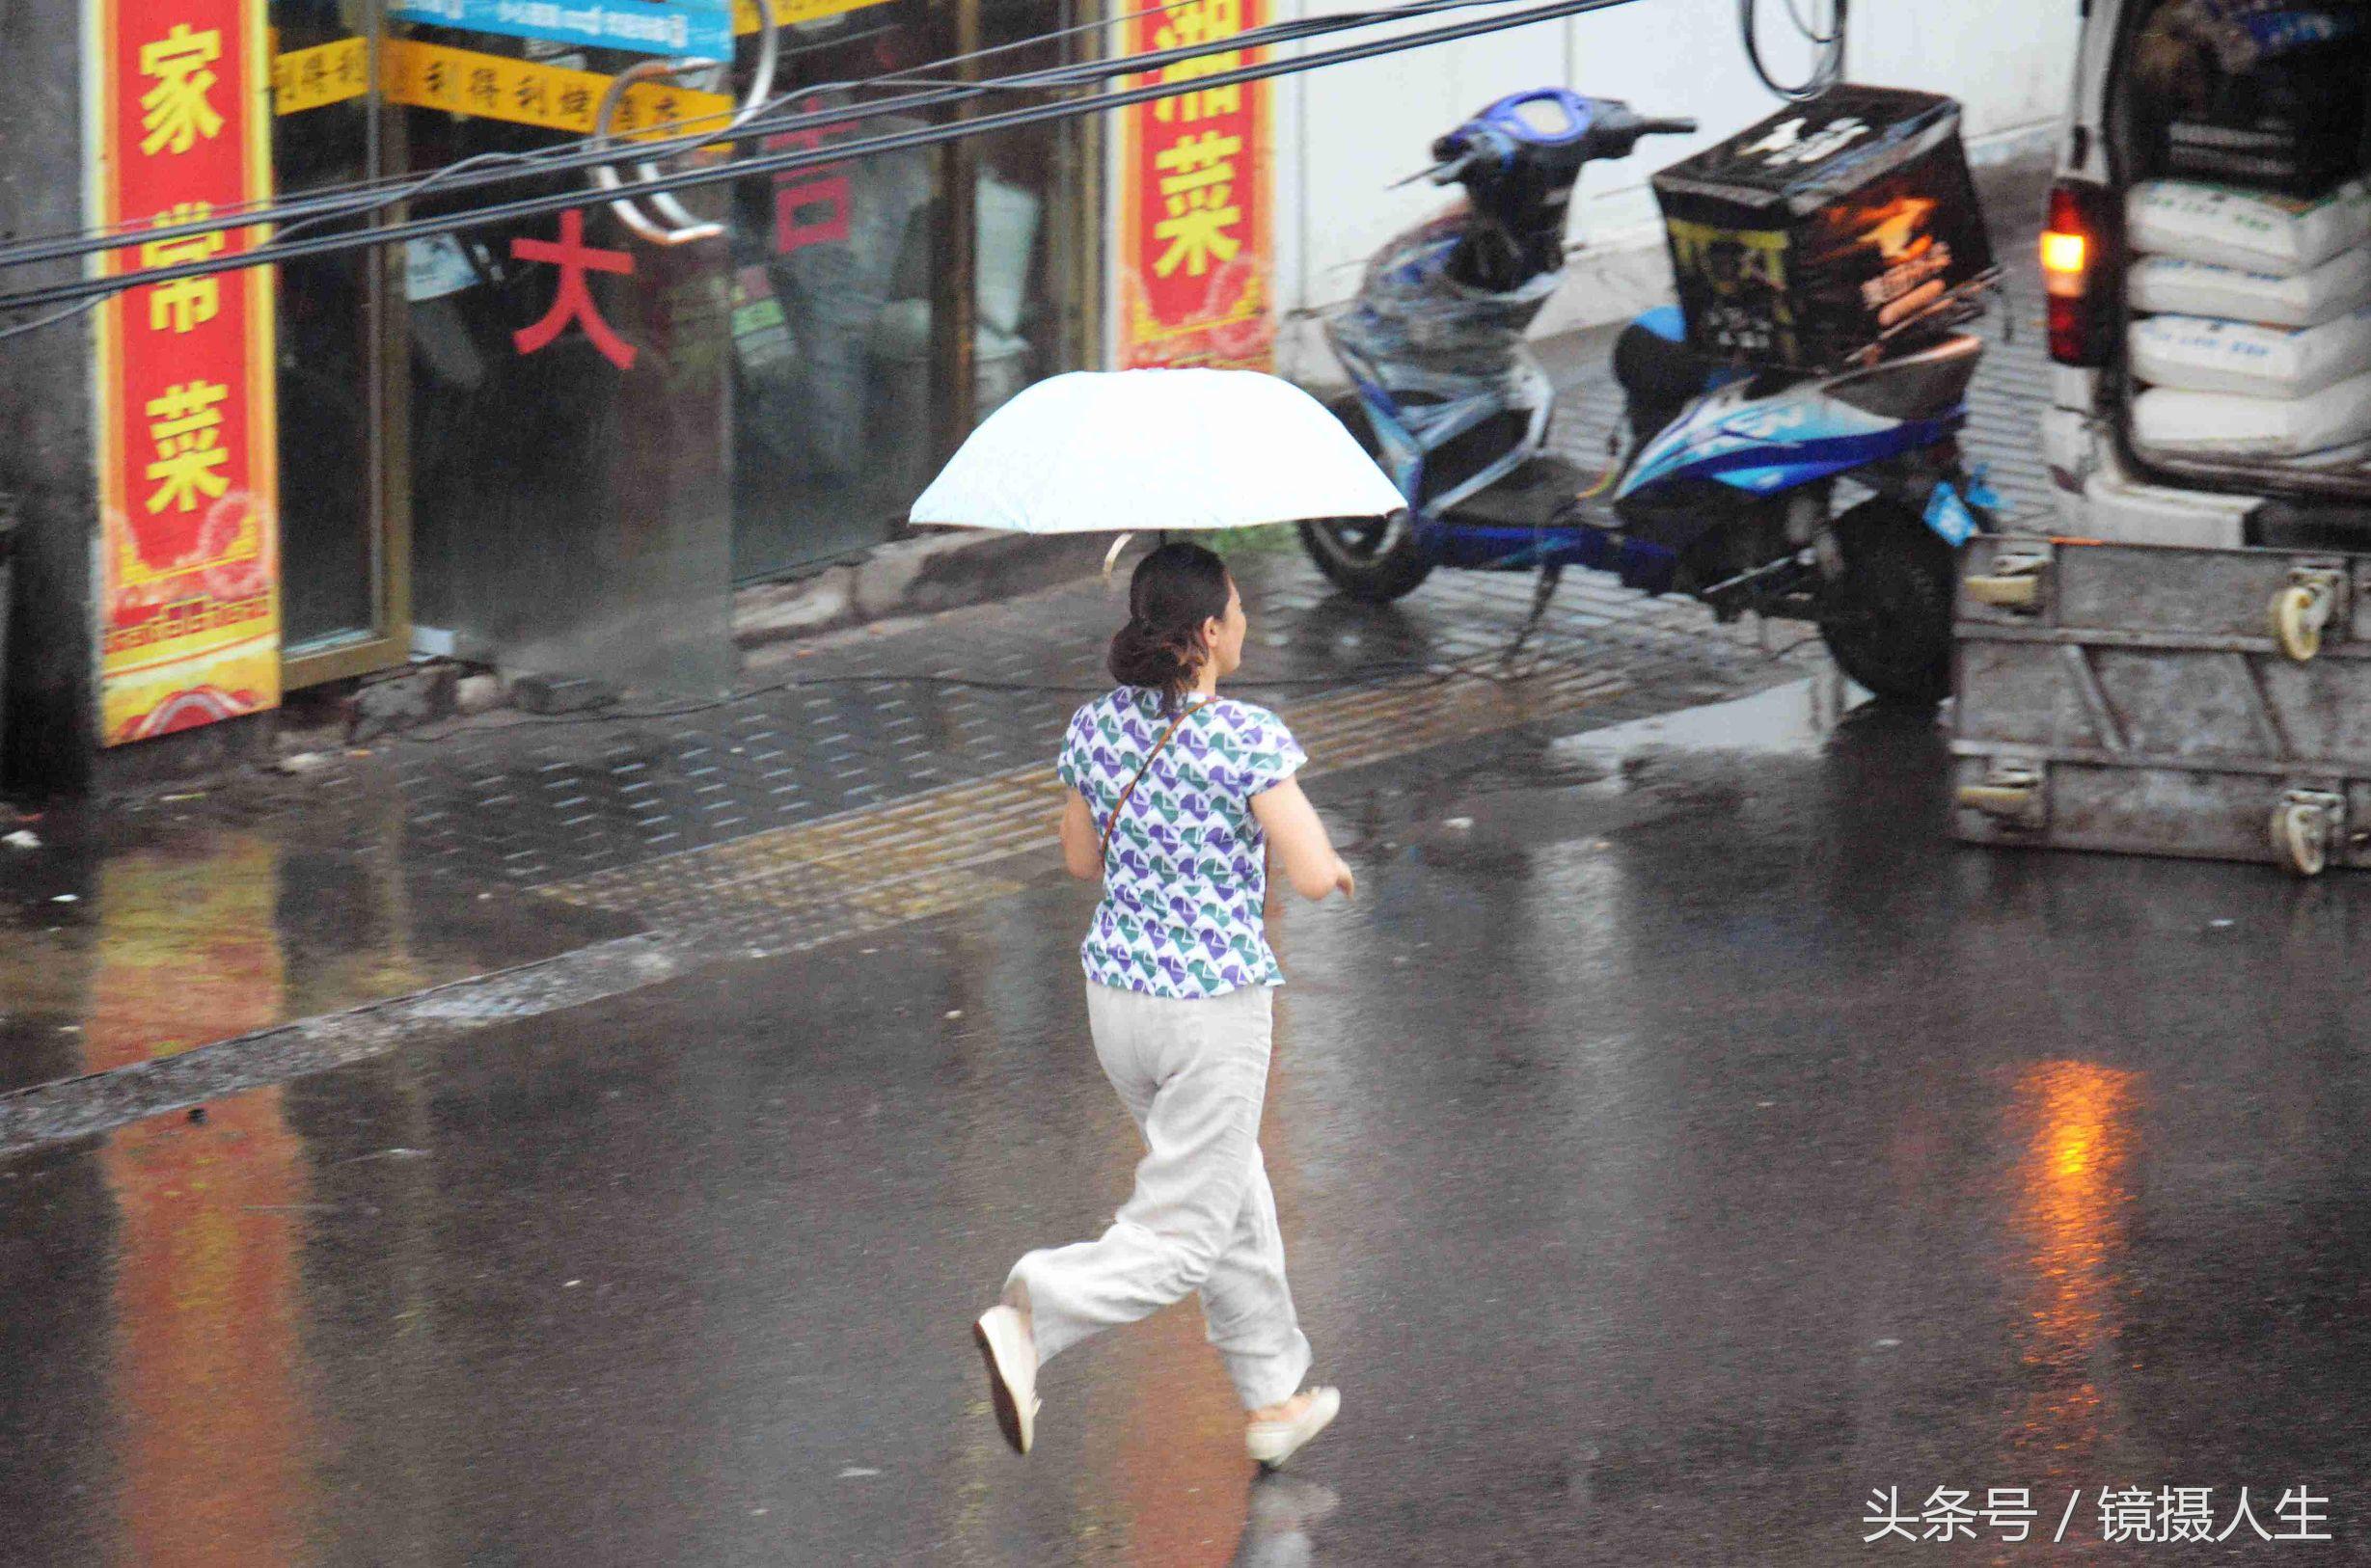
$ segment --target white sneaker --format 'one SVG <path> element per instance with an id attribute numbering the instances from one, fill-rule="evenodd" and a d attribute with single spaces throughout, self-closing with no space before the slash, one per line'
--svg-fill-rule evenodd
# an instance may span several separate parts
<path id="1" fill-rule="evenodd" d="M 1246 1447 L 1251 1457 L 1269 1470 L 1279 1468 L 1295 1452 L 1324 1429 L 1340 1411 L 1341 1397 L 1338 1389 L 1322 1386 L 1310 1390 L 1311 1399 L 1299 1417 L 1292 1419 L 1250 1422 L 1246 1432 Z"/>
<path id="2" fill-rule="evenodd" d="M 974 1336 L 985 1362 L 990 1393 L 1001 1433 L 1019 1453 L 1026 1455 L 1033 1445 L 1034 1419 L 1040 1405 L 1034 1392 L 1037 1359 L 1030 1331 L 1017 1311 L 1007 1304 L 989 1309 L 974 1324 Z"/>

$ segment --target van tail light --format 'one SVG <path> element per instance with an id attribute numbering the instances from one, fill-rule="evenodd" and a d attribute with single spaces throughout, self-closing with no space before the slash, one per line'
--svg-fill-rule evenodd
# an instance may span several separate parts
<path id="1" fill-rule="evenodd" d="M 2050 193 L 2047 227 L 2041 237 L 2041 259 L 2047 302 L 2049 349 L 2052 359 L 2062 365 L 2091 368 L 2106 364 L 2112 345 L 2116 314 L 2112 281 L 2116 274 L 2116 204 L 2108 189 L 2089 182 L 2067 180 L 2056 184 Z"/>

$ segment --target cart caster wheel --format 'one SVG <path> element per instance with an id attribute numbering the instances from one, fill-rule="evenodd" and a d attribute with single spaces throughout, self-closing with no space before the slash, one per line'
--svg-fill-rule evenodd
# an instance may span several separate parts
<path id="1" fill-rule="evenodd" d="M 2043 603 L 2044 576 L 2052 561 L 2049 554 L 2027 545 L 2013 545 L 1997 550 L 1990 562 L 1988 571 L 1964 578 L 1963 586 L 1968 599 L 1973 604 L 2016 614 L 2030 615 L 2038 613 Z"/>
<path id="2" fill-rule="evenodd" d="M 2039 830 L 2048 825 L 2048 810 L 2041 773 L 2035 769 L 2023 766 L 1996 766 L 1981 781 L 1964 784 L 1955 791 L 1955 805 L 1989 819 L 2008 829 Z"/>
<path id="3" fill-rule="evenodd" d="M 2330 844 L 2329 819 L 2326 808 L 2298 800 L 2285 800 L 2276 807 L 2271 820 L 2271 836 L 2276 854 L 2296 874 L 2309 878 L 2319 876 L 2328 866 Z"/>
<path id="4" fill-rule="evenodd" d="M 2035 576 L 1976 576 L 1965 579 L 1964 583 L 1970 598 L 1976 603 L 1999 608 L 2023 610 L 2034 608 L 2039 603 L 2040 581 Z"/>
<path id="5" fill-rule="evenodd" d="M 2311 661 L 2320 651 L 2324 628 L 2330 617 L 2333 601 L 2330 589 L 2317 583 L 2296 582 L 2282 588 L 2274 597 L 2271 608 L 2272 630 L 2282 654 L 2300 664 Z"/>
<path id="6" fill-rule="evenodd" d="M 2030 785 L 1981 784 L 1963 786 L 1958 790 L 1956 799 L 1960 806 L 1996 818 L 2014 820 L 2030 816 L 2036 790 Z"/>

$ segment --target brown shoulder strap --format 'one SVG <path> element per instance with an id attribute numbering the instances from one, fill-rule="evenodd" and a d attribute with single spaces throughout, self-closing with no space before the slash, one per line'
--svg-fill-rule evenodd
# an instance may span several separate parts
<path id="1" fill-rule="evenodd" d="M 1148 772 L 1154 761 L 1188 718 L 1208 705 L 1211 699 L 1206 699 L 1186 709 L 1175 717 L 1148 752 L 1144 761 L 1117 800 L 1104 826 L 1099 853 L 1100 857 L 1107 860 L 1108 849 L 1120 815 Z"/>

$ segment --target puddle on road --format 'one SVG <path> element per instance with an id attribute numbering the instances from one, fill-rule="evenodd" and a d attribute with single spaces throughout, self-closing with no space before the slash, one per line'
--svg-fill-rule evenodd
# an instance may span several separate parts
<path id="1" fill-rule="evenodd" d="M 529 906 L 507 888 L 481 892 L 443 879 L 410 873 L 383 845 L 314 849 L 242 830 L 198 829 L 116 846 L 68 832 L 0 861 L 0 1092 L 169 1057 L 203 1044 L 542 958 L 636 929 L 633 921 L 607 913 Z"/>
<path id="2" fill-rule="evenodd" d="M 1467 862 L 1500 860 L 1543 845 L 1618 833 L 1655 823 L 1736 809 L 1756 788 L 1753 758 L 1813 757 L 1845 727 L 1874 716 L 1866 693 L 1831 675 L 1787 684 L 1743 698 L 1657 716 L 1542 743 L 1513 741 L 1414 798 L 1405 821 L 1382 834 L 1433 856 Z"/>
<path id="3" fill-rule="evenodd" d="M 1660 754 L 1748 753 L 1809 755 L 1824 745 L 1843 723 L 1868 701 L 1867 693 L 1831 674 L 1784 685 L 1744 698 L 1672 713 L 1565 738 L 1548 748 L 1562 765 L 1600 772 L 1636 771 L 1638 763 Z"/>

